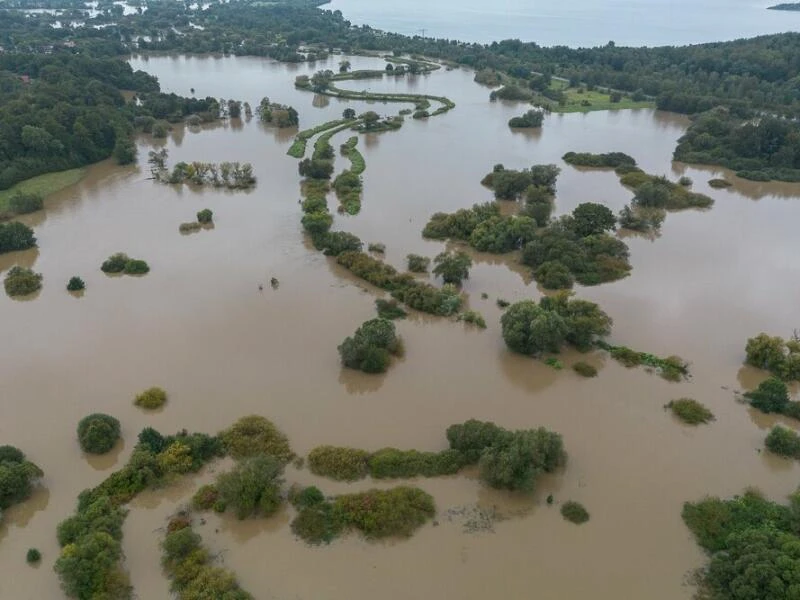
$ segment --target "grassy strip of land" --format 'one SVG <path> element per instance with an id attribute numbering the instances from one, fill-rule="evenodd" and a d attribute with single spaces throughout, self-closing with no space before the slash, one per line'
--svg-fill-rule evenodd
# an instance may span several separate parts
<path id="1" fill-rule="evenodd" d="M 655 102 L 650 100 L 635 101 L 631 97 L 608 90 L 595 89 L 591 90 L 584 87 L 570 87 L 567 81 L 553 80 L 550 87 L 553 91 L 557 91 L 563 94 L 563 103 L 559 101 L 549 101 L 545 99 L 533 101 L 538 105 L 545 106 L 554 113 L 567 113 L 646 108 L 655 108 Z"/>
<path id="2" fill-rule="evenodd" d="M 307 141 L 316 135 L 329 129 L 336 128 L 344 125 L 353 123 L 356 119 L 339 119 L 337 120 L 329 121 L 310 129 L 304 130 L 298 133 L 292 145 L 287 152 L 288 155 L 299 159 L 305 155 Z"/>
<path id="3" fill-rule="evenodd" d="M 350 160 L 351 164 L 350 171 L 357 175 L 362 174 L 365 170 L 366 166 L 364 157 L 356 147 L 358 142 L 358 136 L 352 136 L 342 145 L 341 150 L 343 155 Z"/>
<path id="4" fill-rule="evenodd" d="M 311 158 L 316 160 L 323 159 L 325 155 L 333 155 L 333 150 L 327 150 L 330 146 L 330 140 L 335 134 L 358 124 L 358 121 L 347 120 L 349 122 L 331 129 L 326 130 L 316 141 L 314 147 L 314 152 Z"/>
<path id="5" fill-rule="evenodd" d="M 8 213 L 9 209 L 8 203 L 11 197 L 19 193 L 26 194 L 34 194 L 44 197 L 59 191 L 78 182 L 85 174 L 86 168 L 78 168 L 69 170 L 45 174 L 22 181 L 5 190 L 0 190 L 0 214 Z"/>
<path id="6" fill-rule="evenodd" d="M 662 377 L 669 381 L 678 381 L 689 376 L 689 365 L 684 360 L 677 356 L 662 358 L 649 353 L 637 351 L 624 346 L 615 346 L 601 340 L 597 340 L 594 345 L 609 352 L 612 357 L 626 367 L 632 367 L 643 365 L 657 369 Z"/>

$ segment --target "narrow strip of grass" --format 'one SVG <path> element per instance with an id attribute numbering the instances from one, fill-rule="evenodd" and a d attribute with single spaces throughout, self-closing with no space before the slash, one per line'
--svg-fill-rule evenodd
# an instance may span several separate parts
<path id="1" fill-rule="evenodd" d="M 288 155 L 298 159 L 304 158 L 306 149 L 307 141 L 314 136 L 327 130 L 340 127 L 343 128 L 352 124 L 357 120 L 354 119 L 339 119 L 326 122 L 312 128 L 301 131 L 297 134 L 293 143 L 287 152 Z"/>
<path id="2" fill-rule="evenodd" d="M 79 168 L 69 170 L 45 174 L 22 181 L 5 190 L 0 190 L 0 213 L 5 212 L 9 210 L 8 203 L 9 199 L 18 193 L 31 194 L 35 194 L 45 197 L 76 183 L 82 179 L 86 172 L 86 168 Z"/>

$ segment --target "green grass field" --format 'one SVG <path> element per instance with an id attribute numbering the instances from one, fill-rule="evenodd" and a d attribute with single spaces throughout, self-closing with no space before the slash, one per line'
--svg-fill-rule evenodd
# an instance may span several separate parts
<path id="1" fill-rule="evenodd" d="M 543 98 L 542 102 L 550 105 L 552 112 L 565 113 L 646 108 L 655 108 L 655 102 L 649 100 L 636 102 L 629 97 L 624 95 L 619 102 L 611 102 L 610 92 L 595 90 L 591 91 L 579 88 L 568 87 L 568 82 L 560 80 L 553 79 L 549 88 L 555 91 L 562 91 L 566 97 L 566 103 L 562 104 Z"/>
<path id="2" fill-rule="evenodd" d="M 82 168 L 45 174 L 18 183 L 6 190 L 0 190 L 0 212 L 4 212 L 8 210 L 8 200 L 18 192 L 39 194 L 44 198 L 51 194 L 61 190 L 80 181 L 85 174 L 86 169 Z"/>

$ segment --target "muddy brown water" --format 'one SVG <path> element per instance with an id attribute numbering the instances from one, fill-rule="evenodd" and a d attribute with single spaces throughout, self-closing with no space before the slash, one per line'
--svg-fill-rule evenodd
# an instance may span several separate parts
<path id="1" fill-rule="evenodd" d="M 201 130 L 177 129 L 165 142 L 172 164 L 177 160 L 252 161 L 259 183 L 250 193 L 170 187 L 149 181 L 145 160 L 153 140 L 139 139 L 140 166 L 95 165 L 83 181 L 47 200 L 46 210 L 22 219 L 35 227 L 40 249 L 0 257 L 0 270 L 20 262 L 44 274 L 44 287 L 35 299 L 21 302 L 0 294 L 0 441 L 21 447 L 45 471 L 44 486 L 25 504 L 8 511 L 0 531 L 0 563 L 15 576 L 0 578 L 0 599 L 61 598 L 52 565 L 57 555 L 55 525 L 73 511 L 77 494 L 125 463 L 140 429 L 217 431 L 241 416 L 257 412 L 277 422 L 301 456 L 318 444 L 441 450 L 447 425 L 470 418 L 489 419 L 511 428 L 544 426 L 562 433 L 571 459 L 564 473 L 546 477 L 532 497 L 486 490 L 472 474 L 414 482 L 435 496 L 440 514 L 410 540 L 371 544 L 354 535 L 322 548 L 308 547 L 291 536 L 289 510 L 264 522 L 212 517 L 199 530 L 254 597 L 283 599 L 540 597 L 546 599 L 691 598 L 685 576 L 705 560 L 680 519 L 681 504 L 708 494 L 731 495 L 753 484 L 777 500 L 796 489 L 800 468 L 759 451 L 774 418 L 755 414 L 735 400 L 734 391 L 756 385 L 765 374 L 741 367 L 745 338 L 761 331 L 783 336 L 799 325 L 796 308 L 800 287 L 796 225 L 800 216 L 800 186 L 739 182 L 731 190 L 711 190 L 706 181 L 725 172 L 671 163 L 671 153 L 687 122 L 682 117 L 648 110 L 548 116 L 539 134 L 511 133 L 505 122 L 525 107 L 488 101 L 488 90 L 473 83 L 471 72 L 445 70 L 407 80 L 345 83 L 350 88 L 446 94 L 458 104 L 453 112 L 427 121 L 408 120 L 400 131 L 361 138 L 360 147 L 367 161 L 362 212 L 356 217 L 336 215 L 334 226 L 387 246 L 386 260 L 401 268 L 409 251 L 433 256 L 447 245 L 420 238 L 428 216 L 492 199 L 478 181 L 496 162 L 514 168 L 552 161 L 562 167 L 556 203 L 557 214 L 594 200 L 618 210 L 632 198 L 612 172 L 573 169 L 559 160 L 566 151 L 627 151 L 649 172 L 691 176 L 695 189 L 716 199 L 713 209 L 669 214 L 657 239 L 628 237 L 633 273 L 625 280 L 576 292 L 598 303 L 615 319 L 612 341 L 663 355 L 678 354 L 692 362 L 692 379 L 671 384 L 640 369 L 626 369 L 599 353 L 584 357 L 600 369 L 598 378 L 589 381 L 504 350 L 495 299 L 539 298 L 540 290 L 513 258 L 479 254 L 466 286 L 470 306 L 484 314 L 486 331 L 422 314 L 397 323 L 408 353 L 381 377 L 341 370 L 335 347 L 374 311 L 375 292 L 311 249 L 301 233 L 297 161 L 285 155 L 294 133 L 264 128 L 255 120 Z M 321 98 L 292 89 L 293 76 L 315 70 L 250 58 L 152 57 L 131 62 L 159 76 L 165 90 L 259 102 L 264 95 L 299 109 L 302 128 L 334 118 L 347 106 L 394 114 L 399 106 Z M 125 526 L 126 563 L 139 598 L 169 598 L 169 586 L 160 569 L 158 544 L 165 517 L 224 465 L 214 465 L 201 475 L 135 499 Z M 109 412 L 122 421 L 124 443 L 109 456 L 88 460 L 74 440 L 77 420 L 92 411 Z M 667 401 L 691 396 L 710 406 L 718 420 L 707 427 L 683 427 L 661 408 Z M 108 277 L 98 270 L 103 259 L 117 250 L 148 260 L 153 271 L 145 277 Z M 146 414 L 132 405 L 133 395 L 152 384 L 164 387 L 171 397 L 164 411 Z M 317 484 L 329 494 L 370 487 L 373 482 L 339 485 L 290 468 L 286 480 Z M 182 236 L 177 227 L 205 206 L 214 210 L 215 229 Z M 580 528 L 561 520 L 557 505 L 571 498 L 583 502 L 592 515 Z M 71 275 L 80 275 L 88 284 L 83 298 L 72 297 L 63 288 Z M 41 567 L 24 565 L 28 547 L 42 549 Z M 353 68 L 376 67 L 378 60 L 354 56 Z M 567 366 L 580 357 L 566 352 Z"/>

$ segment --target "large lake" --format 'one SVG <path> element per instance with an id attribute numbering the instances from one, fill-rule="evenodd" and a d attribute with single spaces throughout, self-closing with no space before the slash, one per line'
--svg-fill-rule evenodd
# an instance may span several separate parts
<path id="1" fill-rule="evenodd" d="M 367 24 L 376 28 L 408 35 L 424 35 L 432 37 L 484 43 L 515 38 L 546 46 L 561 45 L 580 47 L 603 45 L 612 40 L 618 45 L 640 46 L 681 45 L 733 39 L 800 29 L 800 12 L 771 11 L 765 9 L 778 1 L 738 0 L 505 0 L 443 0 L 435 3 L 425 0 L 406 0 L 400 3 L 389 0 L 334 0 L 321 8 L 342 11 L 345 18 L 358 25 Z"/>

